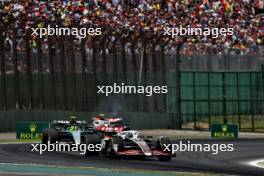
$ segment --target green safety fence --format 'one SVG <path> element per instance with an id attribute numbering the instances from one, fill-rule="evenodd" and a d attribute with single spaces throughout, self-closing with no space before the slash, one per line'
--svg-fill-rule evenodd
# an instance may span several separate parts
<path id="1" fill-rule="evenodd" d="M 246 131 L 264 131 L 264 72 L 203 72 L 181 71 L 181 118 L 182 128 L 201 129 L 209 129 L 211 124 L 216 123 L 222 123 L 224 117 L 228 118 L 228 122 L 239 124 L 239 128 Z M 40 75 L 33 73 L 32 80 L 32 109 L 63 110 L 67 110 L 93 112 L 153 112 L 164 113 L 167 117 L 171 117 L 175 112 L 176 102 L 175 93 L 177 85 L 175 83 L 175 72 L 166 71 L 164 80 L 164 73 L 160 72 L 153 73 L 149 71 L 142 75 L 141 85 L 168 85 L 168 94 L 160 94 L 149 97 L 142 95 L 112 95 L 108 97 L 104 95 L 96 94 L 96 85 L 110 85 L 115 82 L 119 84 L 126 82 L 127 85 L 134 85 L 139 84 L 134 72 L 128 72 L 126 81 L 123 74 L 118 74 L 116 79 L 111 73 L 106 75 L 100 72 L 96 73 L 96 82 L 94 79 L 94 74 L 90 73 L 86 73 L 86 86 L 82 74 L 75 74 L 76 80 L 76 94 L 75 96 L 73 90 L 74 84 L 72 74 L 67 74 L 65 85 L 63 83 L 63 77 L 57 73 L 55 75 L 55 102 L 51 92 L 51 83 L 49 74 L 43 74 L 43 82 L 40 84 Z M 29 104 L 29 96 L 28 79 L 27 75 L 21 73 L 19 76 L 19 110 L 30 109 Z M 16 100 L 14 97 L 14 77 L 10 74 L 6 74 L 7 100 L 7 106 L 6 110 L 12 110 L 17 108 Z M 74 95 L 76 98 L 76 109 L 74 109 Z M 0 109 L 4 110 L 1 102 Z M 66 91 L 65 95 L 62 91 Z M 42 93 L 43 101 L 41 98 Z M 40 85 L 43 85 L 42 89 Z"/>
<path id="2" fill-rule="evenodd" d="M 200 128 L 210 128 L 210 125 L 214 123 L 222 123 L 225 116 L 228 120 L 228 122 L 239 124 L 240 129 L 251 131 L 263 131 L 264 127 L 264 80 L 262 72 L 181 72 L 181 118 L 183 127 L 189 128 L 191 127 L 199 129 Z M 172 113 L 175 109 L 175 100 L 173 96 L 176 88 L 173 85 L 173 80 L 168 84 L 171 85 L 168 98 L 168 111 Z"/>

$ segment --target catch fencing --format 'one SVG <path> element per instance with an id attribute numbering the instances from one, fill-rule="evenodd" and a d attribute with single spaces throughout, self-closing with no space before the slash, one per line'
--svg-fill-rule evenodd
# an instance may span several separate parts
<path id="1" fill-rule="evenodd" d="M 117 42 L 107 49 L 102 40 L 93 40 L 90 45 L 87 40 L 75 41 L 71 39 L 59 39 L 49 38 L 45 40 L 38 40 L 33 41 L 28 39 L 12 40 L 11 47 L 6 47 L 6 41 L 1 37 L 0 44 L 1 67 L 0 90 L 0 111 L 16 110 L 32 110 L 36 109 L 49 110 L 57 110 L 87 112 L 142 112 L 161 113 L 174 119 L 173 123 L 177 123 L 177 127 L 196 129 L 209 129 L 211 124 L 217 122 L 222 122 L 223 118 L 227 117 L 229 122 L 238 123 L 241 130 L 258 131 L 264 131 L 264 69 L 260 67 L 264 62 L 262 55 L 207 55 L 181 56 L 180 73 L 175 72 L 175 60 L 176 54 L 161 47 L 157 49 L 151 44 L 136 46 L 132 43 Z M 131 85 L 161 85 L 168 85 L 168 94 L 158 94 L 148 97 L 141 95 L 112 95 L 108 97 L 97 93 L 97 85 L 113 85 L 113 83 Z M 177 113 L 176 90 L 180 90 L 180 116 L 175 116 Z M 180 87 L 175 79 L 177 74 L 180 74 Z"/>

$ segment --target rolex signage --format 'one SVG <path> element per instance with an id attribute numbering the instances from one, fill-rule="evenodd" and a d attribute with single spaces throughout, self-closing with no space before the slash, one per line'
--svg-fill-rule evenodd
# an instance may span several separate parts
<path id="1" fill-rule="evenodd" d="M 211 130 L 211 137 L 216 138 L 237 138 L 238 136 L 238 125 L 236 124 L 213 124 Z"/>
<path id="2" fill-rule="evenodd" d="M 18 122 L 16 125 L 16 138 L 19 139 L 41 139 L 42 137 L 42 133 L 44 129 L 49 127 L 49 123 L 43 122 Z"/>

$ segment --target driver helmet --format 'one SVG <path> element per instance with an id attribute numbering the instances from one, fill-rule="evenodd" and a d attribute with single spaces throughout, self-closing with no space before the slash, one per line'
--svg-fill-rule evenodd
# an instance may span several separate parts
<path id="1" fill-rule="evenodd" d="M 105 118 L 105 114 L 99 114 L 98 117 L 103 118 Z"/>
<path id="2" fill-rule="evenodd" d="M 76 122 L 77 117 L 75 116 L 71 116 L 69 117 L 70 121 L 70 124 L 76 124 L 77 120 Z"/>
<path id="3" fill-rule="evenodd" d="M 93 124 L 95 127 L 102 126 L 109 126 L 110 124 L 110 123 L 107 119 L 103 118 L 106 116 L 103 114 L 99 114 L 95 119 L 94 117 Z"/>

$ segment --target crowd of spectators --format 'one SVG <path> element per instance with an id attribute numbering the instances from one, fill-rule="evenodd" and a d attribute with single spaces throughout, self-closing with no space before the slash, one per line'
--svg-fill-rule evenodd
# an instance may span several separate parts
<path id="1" fill-rule="evenodd" d="M 264 0 L 6 0 L 2 0 L 0 7 L 1 28 L 6 41 L 11 41 L 14 31 L 18 37 L 24 34 L 33 27 L 40 27 L 56 24 L 63 27 L 76 27 L 80 26 L 91 27 L 99 27 L 103 29 L 103 36 L 105 39 L 106 48 L 111 47 L 116 40 L 120 41 L 125 40 L 127 49 L 134 41 L 138 48 L 142 47 L 142 43 L 146 42 L 150 45 L 157 44 L 156 50 L 159 50 L 161 45 L 166 43 L 165 50 L 167 53 L 174 52 L 177 45 L 181 39 L 169 39 L 163 35 L 164 29 L 166 27 L 188 26 L 206 28 L 233 28 L 235 33 L 231 36 L 219 36 L 217 39 L 210 36 L 197 36 L 187 37 L 182 47 L 182 54 L 190 55 L 197 54 L 257 54 L 264 43 Z M 91 47 L 91 43 L 95 40 L 87 40 L 87 48 Z M 34 38 L 32 38 L 32 47 L 34 47 Z M 45 38 L 44 43 L 47 43 Z M 78 44 L 79 39 L 76 40 Z"/>

